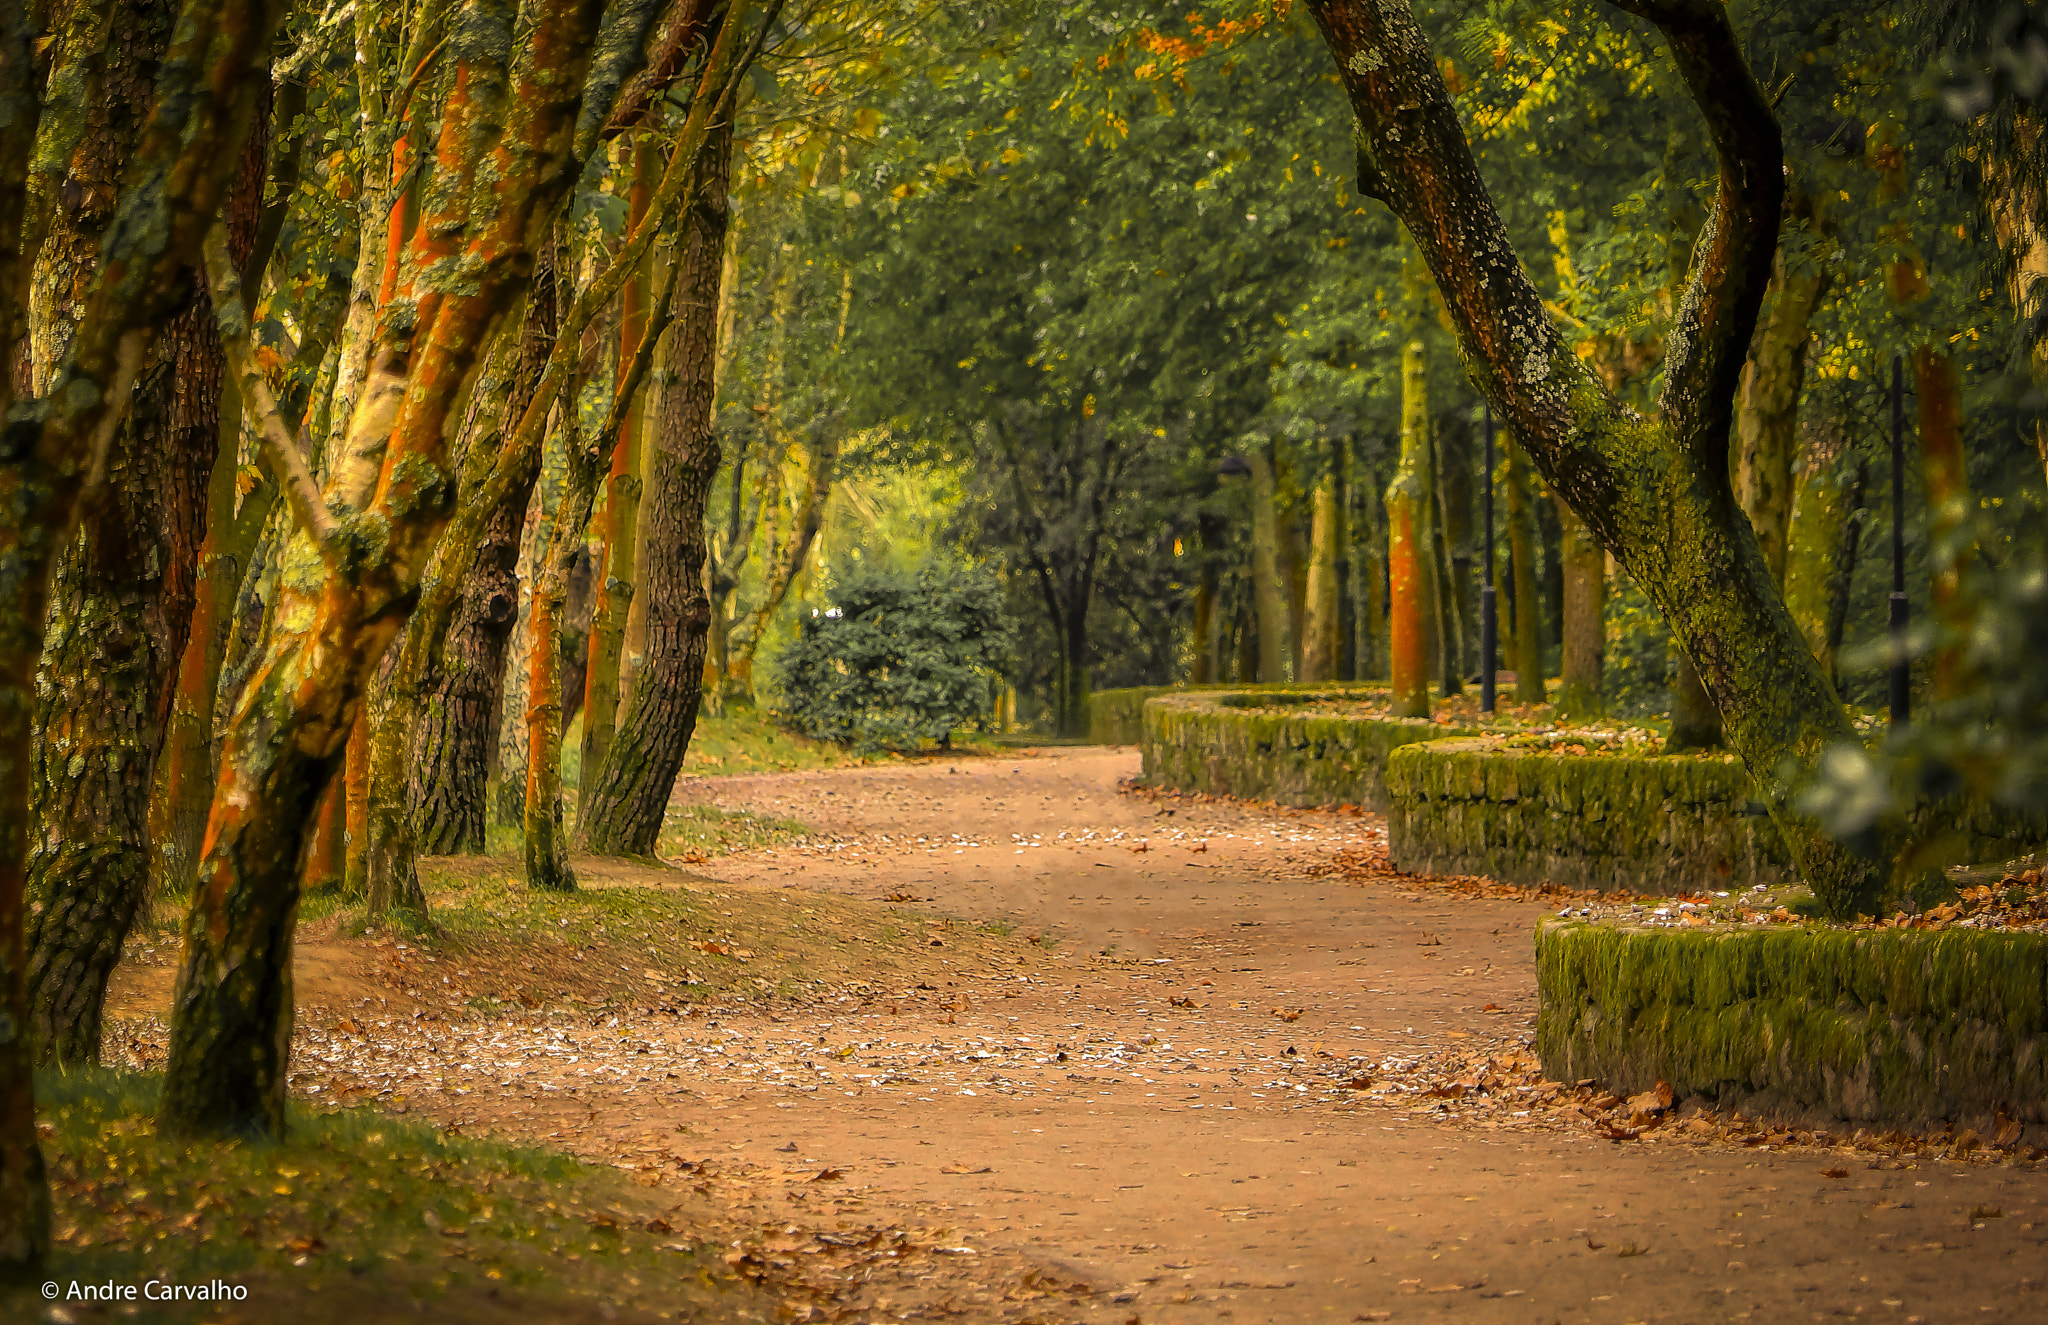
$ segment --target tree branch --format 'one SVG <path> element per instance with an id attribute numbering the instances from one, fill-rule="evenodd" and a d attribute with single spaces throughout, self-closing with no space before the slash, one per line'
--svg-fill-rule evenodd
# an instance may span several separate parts
<path id="1" fill-rule="evenodd" d="M 1694 449 L 1717 452 L 1724 467 L 1735 394 L 1771 274 L 1785 192 L 1782 141 L 1769 102 L 1751 74 L 1723 5 L 1716 0 L 1610 0 L 1616 7 L 1654 22 L 1663 34 L 1679 72 L 1707 124 L 1717 157 L 1719 180 L 1714 206 L 1696 249 L 1693 268 L 1668 342 L 1662 411 L 1680 439 Z"/>
<path id="2" fill-rule="evenodd" d="M 203 244 L 204 264 L 229 376 L 257 430 L 260 453 L 287 500 L 298 524 L 314 539 L 330 567 L 338 553 L 341 527 L 328 509 L 291 431 L 285 424 L 269 386 L 255 360 L 249 319 L 239 278 L 229 253 L 225 226 L 217 223 L 208 233 Z"/>

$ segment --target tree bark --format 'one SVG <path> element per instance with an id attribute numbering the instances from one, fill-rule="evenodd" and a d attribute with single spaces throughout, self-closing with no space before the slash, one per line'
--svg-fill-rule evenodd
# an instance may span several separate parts
<path id="1" fill-rule="evenodd" d="M 1718 193 L 1668 345 L 1660 416 L 1646 420 L 1621 406 L 1560 337 L 1486 192 L 1427 38 L 1402 0 L 1309 0 L 1359 120 L 1361 189 L 1387 202 L 1407 227 L 1430 266 L 1474 380 L 1497 416 L 1513 428 L 1544 475 L 1659 607 L 1695 664 L 1752 776 L 1774 793 L 1780 763 L 1811 766 L 1831 744 L 1856 740 L 1855 730 L 1785 608 L 1756 537 L 1735 501 L 1728 473 L 1728 440 L 1737 388 L 1774 254 L 1784 189 L 1780 134 L 1763 95 L 1749 75 L 1725 10 L 1716 0 L 1620 0 L 1619 7 L 1651 19 L 1662 29 L 1679 73 L 1703 113 L 1718 157 Z M 1797 867 L 1832 914 L 1874 907 L 1884 876 L 1772 793 L 1773 815 Z"/>
<path id="2" fill-rule="evenodd" d="M 1665 753 L 1676 753 L 1690 750 L 1722 747 L 1725 743 L 1725 735 L 1721 716 L 1711 696 L 1703 686 L 1697 669 L 1690 657 L 1681 650 L 1674 665 L 1671 687 L 1670 733 L 1664 747 Z"/>
<path id="3" fill-rule="evenodd" d="M 1949 699 L 1968 692 L 1976 683 L 1967 659 L 1967 641 L 1976 607 L 1962 584 L 1975 547 L 1972 523 L 1973 505 L 1967 479 L 1967 458 L 1964 451 L 1960 376 L 1952 357 L 1934 345 L 1922 345 L 1911 357 L 1921 444 L 1921 463 L 1927 503 L 1927 531 L 1933 569 L 1931 592 L 1933 614 L 1945 633 L 1933 656 L 1933 689 L 1936 699 Z"/>
<path id="4" fill-rule="evenodd" d="M 1782 247 L 1775 258 L 1771 297 L 1743 371 L 1737 417 L 1737 489 L 1744 512 L 1754 528 L 1775 581 L 1784 587 L 1794 492 L 1794 462 L 1798 448 L 1798 413 L 1803 391 L 1811 320 L 1827 284 L 1821 268 L 1788 264 Z M 1791 214 L 1811 220 L 1817 219 L 1814 201 L 1801 196 L 1788 205 Z"/>
<path id="5" fill-rule="evenodd" d="M 1556 702 L 1559 716 L 1582 719 L 1596 718 L 1604 712 L 1603 685 L 1605 568 L 1606 552 L 1568 505 L 1558 502 L 1557 513 L 1562 531 L 1563 607 L 1562 613 L 1563 663 L 1560 689 Z"/>
<path id="6" fill-rule="evenodd" d="M 191 618 L 194 567 L 205 516 L 205 486 L 220 439 L 221 352 L 201 293 L 168 322 L 137 385 L 111 453 L 107 479 L 84 504 L 82 524 L 56 571 L 35 724 L 33 804 L 41 841 L 29 857 L 29 985 L 39 1057 L 48 1062 L 97 1063 L 106 982 L 148 891 L 151 855 L 148 818 L 155 760 L 161 750 L 173 674 Z M 163 5 L 140 5 L 116 13 L 123 47 L 106 72 L 95 123 L 74 159 L 66 195 L 84 205 L 61 206 L 49 249 L 72 256 L 52 264 L 89 286 L 120 171 L 132 151 L 151 89 L 148 75 L 167 45 L 173 14 Z M 266 147 L 260 132 L 247 144 L 229 207 L 243 259 L 254 238 Z"/>
<path id="7" fill-rule="evenodd" d="M 1505 452 L 1507 507 L 1507 531 L 1511 564 L 1511 585 L 1513 614 L 1510 661 L 1516 675 L 1515 702 L 1519 704 L 1541 704 L 1546 702 L 1541 625 L 1542 620 L 1536 560 L 1541 537 L 1537 519 L 1536 498 L 1526 454 L 1510 432 L 1501 434 Z"/>
<path id="8" fill-rule="evenodd" d="M 718 299 L 729 210 L 730 122 L 718 125 L 705 144 L 701 175 L 679 243 L 679 303 L 682 308 L 668 360 L 674 375 L 664 394 L 649 496 L 643 514 L 645 559 L 641 569 L 649 616 L 647 654 L 634 685 L 633 700 L 601 768 L 584 768 L 576 839 L 581 847 L 599 854 L 648 856 L 655 851 L 669 800 L 697 719 L 710 614 L 704 579 L 705 515 L 721 452 L 712 424 L 715 402 Z"/>
<path id="9" fill-rule="evenodd" d="M 1788 609 L 1831 680 L 1837 675 L 1837 654 L 1847 607 L 1848 580 L 1856 560 L 1867 465 L 1862 455 L 1847 445 L 1841 420 L 1825 416 L 1803 422 L 1801 454 L 1795 478 L 1795 491 L 1788 538 L 1785 591 Z"/>
<path id="10" fill-rule="evenodd" d="M 1469 438 L 1461 428 L 1432 429 L 1435 446 L 1438 504 L 1445 579 L 1442 607 L 1447 639 L 1443 676 L 1445 695 L 1460 693 L 1464 678 L 1476 674 L 1478 633 L 1474 538 L 1472 464 Z"/>
<path id="11" fill-rule="evenodd" d="M 1434 577 L 1431 530 L 1433 507 L 1428 479 L 1430 452 L 1423 346 L 1413 341 L 1403 351 L 1400 465 L 1385 497 L 1389 536 L 1391 659 L 1394 716 L 1427 717 L 1431 711 L 1429 688 L 1432 673 L 1429 643 L 1433 634 Z"/>
<path id="12" fill-rule="evenodd" d="M 1355 496 L 1355 520 L 1351 521 L 1352 549 L 1356 678 L 1377 679 L 1389 677 L 1387 520 L 1376 465 L 1358 455 L 1350 486 Z"/>
<path id="13" fill-rule="evenodd" d="M 1346 537 L 1341 500 L 1341 441 L 1334 438 L 1327 445 L 1326 468 L 1314 488 L 1307 593 L 1307 620 L 1302 681 L 1335 681 L 1343 654 L 1341 634 L 1341 579 L 1339 566 Z"/>

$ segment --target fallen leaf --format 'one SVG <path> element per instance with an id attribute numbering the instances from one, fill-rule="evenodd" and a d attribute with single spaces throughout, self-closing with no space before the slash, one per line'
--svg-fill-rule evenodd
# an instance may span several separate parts
<path id="1" fill-rule="evenodd" d="M 962 1175 L 979 1174 L 993 1172 L 988 1165 L 974 1166 L 962 1163 L 953 1163 L 942 1166 L 940 1171 L 945 1174 Z"/>
<path id="2" fill-rule="evenodd" d="M 837 1168 L 825 1167 L 808 1180 L 812 1182 L 818 1182 L 840 1180 L 844 1177 L 843 1170 Z"/>
<path id="3" fill-rule="evenodd" d="M 1286 1009 L 1274 1008 L 1273 1014 L 1286 1022 L 1293 1022 L 1299 1019 L 1303 1014 L 1303 1009 Z"/>

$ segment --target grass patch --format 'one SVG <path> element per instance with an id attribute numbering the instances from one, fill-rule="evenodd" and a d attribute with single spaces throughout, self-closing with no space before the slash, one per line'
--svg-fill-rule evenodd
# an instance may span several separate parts
<path id="1" fill-rule="evenodd" d="M 810 830 L 799 821 L 744 811 L 727 811 L 704 805 L 671 805 L 667 810 L 656 852 L 663 858 L 691 865 L 742 850 L 783 845 L 804 838 Z"/>
<path id="2" fill-rule="evenodd" d="M 503 862 L 471 859 L 422 861 L 422 874 L 438 933 L 409 942 L 415 953 L 396 975 L 405 991 L 432 1001 L 463 991 L 468 1006 L 481 1013 L 573 1004 L 589 1009 L 668 1008 L 760 998 L 808 999 L 917 982 L 950 968 L 1013 967 L 1029 948 L 1025 941 L 874 902 L 816 894 L 735 888 L 684 873 L 625 862 L 578 862 L 586 886 L 565 895 L 528 890 Z M 929 938 L 945 938 L 943 951 L 930 948 Z"/>
<path id="3" fill-rule="evenodd" d="M 699 1251 L 687 1230 L 677 1231 L 649 1193 L 617 1175 L 548 1151 L 466 1138 L 362 1109 L 319 1112 L 294 1108 L 289 1138 L 281 1142 L 168 1140 L 153 1123 L 160 1077 L 107 1070 L 75 1070 L 38 1075 L 39 1131 L 54 1190 L 56 1246 L 44 1277 L 61 1285 L 56 1304 L 75 1319 L 81 1303 L 64 1299 L 71 1283 L 142 1286 L 151 1279 L 195 1287 L 218 1279 L 247 1289 L 246 1298 L 216 1303 L 138 1303 L 151 1320 L 344 1322 L 410 1316 L 447 1321 L 731 1317 L 741 1308 L 762 1311 L 762 1294 L 728 1274 L 714 1233 Z M 0 1289 L 0 1318 L 41 1319 L 38 1285 L 11 1300 Z"/>

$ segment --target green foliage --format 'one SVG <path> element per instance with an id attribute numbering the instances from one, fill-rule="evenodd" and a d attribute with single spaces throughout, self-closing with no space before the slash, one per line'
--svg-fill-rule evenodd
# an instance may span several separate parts
<path id="1" fill-rule="evenodd" d="M 953 730 L 982 720 L 990 710 L 993 678 L 1007 660 L 1016 632 L 1002 606 L 1000 587 L 986 570 L 929 564 L 913 572 L 863 566 L 834 583 L 830 607 L 818 611 L 776 661 L 784 722 L 805 735 L 861 748 L 915 749 L 926 739 L 948 747 Z"/>
<path id="2" fill-rule="evenodd" d="M 1908 821 L 1909 858 L 1921 867 L 1950 863 L 1973 842 L 1954 830 L 1978 806 L 2011 817 L 2021 839 L 2048 845 L 2048 666 L 2048 534 L 2036 519 L 2035 528 L 1993 564 L 1984 554 L 1991 532 L 1988 521 L 1977 522 L 1946 555 L 1953 558 L 1974 541 L 1977 553 L 1963 569 L 1964 592 L 1970 603 L 1967 629 L 1948 632 L 1924 615 L 1909 639 L 1909 653 L 1921 660 L 1942 647 L 1960 646 L 1962 664 L 1974 682 L 1954 697 L 1920 706 L 1907 726 L 1888 734 L 1875 751 L 1847 744 L 1828 751 L 1802 795 L 1802 808 L 1820 817 L 1836 835 L 1876 851 L 1886 825 Z M 1888 651 L 1872 646 L 1859 661 L 1864 667 L 1882 663 Z"/>

